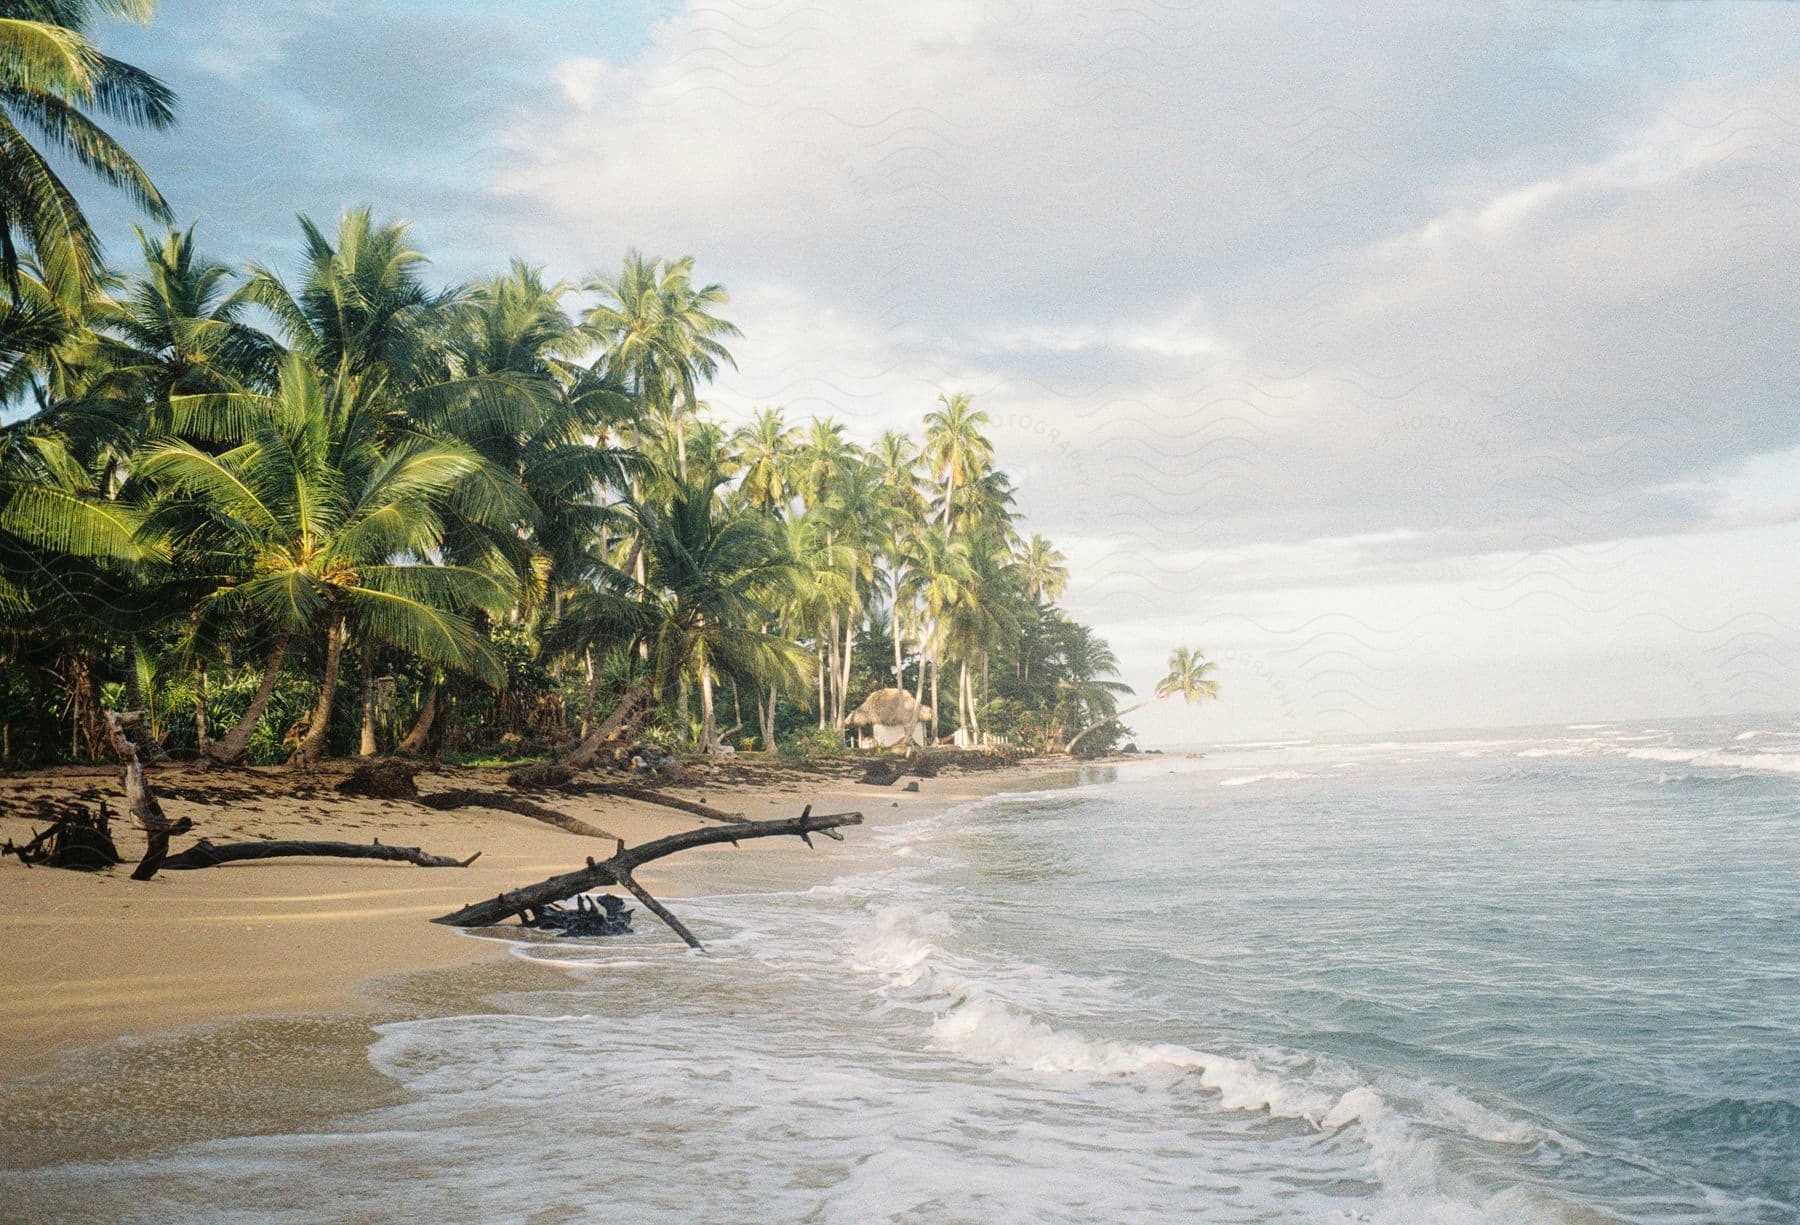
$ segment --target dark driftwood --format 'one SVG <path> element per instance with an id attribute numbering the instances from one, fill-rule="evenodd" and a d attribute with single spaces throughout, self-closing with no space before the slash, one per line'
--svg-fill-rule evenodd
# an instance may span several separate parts
<path id="1" fill-rule="evenodd" d="M 276 840 L 218 844 L 203 839 L 187 850 L 161 861 L 160 868 L 166 871 L 206 869 L 229 863 L 284 857 L 323 857 L 369 859 L 410 863 L 429 868 L 470 866 L 480 853 L 463 860 L 427 853 L 416 847 L 387 846 L 379 843 L 361 844 L 327 841 Z"/>
<path id="2" fill-rule="evenodd" d="M 614 854 L 604 861 L 589 860 L 586 867 L 471 905 L 432 921 L 458 927 L 491 926 L 517 916 L 542 911 L 551 904 L 604 886 L 624 887 L 675 931 L 691 948 L 703 947 L 693 933 L 634 880 L 633 872 L 643 864 L 694 847 L 773 836 L 796 835 L 811 845 L 811 833 L 834 833 L 838 827 L 862 823 L 860 812 L 813 815 L 809 805 L 798 818 L 752 822 L 688 830 L 628 849 L 621 840 Z"/>
<path id="3" fill-rule="evenodd" d="M 148 833 L 146 853 L 132 873 L 132 880 L 145 881 L 150 880 L 164 864 L 168 855 L 170 836 L 189 832 L 193 826 L 192 821 L 185 817 L 173 825 L 153 829 Z"/>
<path id="4" fill-rule="evenodd" d="M 125 767 L 124 786 L 128 816 L 142 828 L 153 833 L 172 825 L 161 809 L 154 791 L 149 786 L 136 746 L 127 734 L 128 729 L 142 722 L 144 716 L 142 711 L 120 712 L 109 710 L 105 712 L 105 723 L 114 750 Z"/>
<path id="5" fill-rule="evenodd" d="M 616 841 L 615 835 L 572 816 L 520 797 L 474 789 L 454 789 L 433 794 L 418 796 L 416 802 L 439 811 L 446 811 L 470 807 L 480 807 L 509 812 L 539 820 L 578 835 Z"/>
<path id="6" fill-rule="evenodd" d="M 77 803 L 57 804 L 50 801 L 40 802 L 39 810 L 53 819 L 49 828 L 40 833 L 34 830 L 32 839 L 21 847 L 7 840 L 0 853 L 16 855 L 26 867 L 40 865 L 84 871 L 102 870 L 122 862 L 110 833 L 110 810 L 103 799 L 97 813 Z"/>
<path id="7" fill-rule="evenodd" d="M 628 934 L 632 930 L 631 911 L 620 898 L 605 894 L 594 896 L 583 894 L 576 897 L 576 907 L 572 909 L 553 903 L 541 910 L 521 914 L 521 922 L 534 929 L 552 931 L 564 936 L 607 936 Z"/>
<path id="8" fill-rule="evenodd" d="M 574 795 L 600 795 L 631 800 L 678 810 L 704 819 L 733 824 L 749 824 L 748 820 L 740 813 L 727 812 L 693 801 L 630 785 L 594 782 L 570 782 L 555 788 L 564 793 Z"/>

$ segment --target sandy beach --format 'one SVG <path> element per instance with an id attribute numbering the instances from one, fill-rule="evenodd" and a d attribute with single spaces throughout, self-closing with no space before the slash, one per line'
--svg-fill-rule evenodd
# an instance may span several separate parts
<path id="1" fill-rule="evenodd" d="M 513 813 L 474 807 L 440 812 L 411 801 L 350 798 L 334 790 L 349 765 L 334 764 L 306 777 L 264 768 L 196 773 L 174 764 L 151 773 L 169 817 L 193 819 L 193 836 L 220 842 L 265 838 L 376 840 L 460 858 L 482 853 L 468 869 L 435 869 L 356 860 L 287 859 L 162 874 L 147 883 L 130 880 L 130 864 L 99 874 L 26 866 L 10 855 L 1 863 L 0 911 L 9 937 L 0 943 L 0 1081 L 47 1071 L 70 1050 L 226 1019 L 355 1013 L 369 1009 L 381 982 L 411 972 L 497 960 L 506 945 L 428 922 L 468 901 L 578 867 L 587 855 L 605 856 L 613 845 Z M 871 824 L 921 816 L 980 795 L 1023 786 L 1069 765 L 1055 761 L 921 780 L 919 792 L 859 784 L 860 764 L 796 765 L 747 757 L 728 766 L 696 768 L 691 781 L 666 792 L 759 820 L 796 815 L 806 804 L 821 812 L 861 810 Z M 811 852 L 796 839 L 772 839 L 734 847 L 702 848 L 649 866 L 640 874 L 646 886 L 664 897 L 807 875 L 811 856 L 829 857 L 833 843 Z M 36 810 L 43 799 L 106 798 L 118 812 L 119 770 L 111 767 L 70 767 L 0 778 L 0 839 L 21 843 L 45 823 Z M 678 811 L 630 800 L 550 795 L 538 800 L 632 845 L 703 823 Z M 423 796 L 455 787 L 503 791 L 505 770 L 429 766 L 417 775 Z M 114 836 L 128 862 L 142 853 L 143 835 L 115 819 Z M 661 930 L 653 916 L 639 913 L 639 931 Z"/>

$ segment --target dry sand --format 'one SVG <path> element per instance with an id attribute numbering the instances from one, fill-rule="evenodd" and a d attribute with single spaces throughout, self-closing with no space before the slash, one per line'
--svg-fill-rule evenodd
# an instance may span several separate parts
<path id="1" fill-rule="evenodd" d="M 341 765 L 301 779 L 276 769 L 193 772 L 173 765 L 151 773 L 167 816 L 193 818 L 196 835 L 220 842 L 260 838 L 378 840 L 460 858 L 482 852 L 468 869 L 429 869 L 366 860 L 288 859 L 161 874 L 149 883 L 129 880 L 130 865 L 98 874 L 26 866 L 12 856 L 0 862 L 0 1081 L 44 1070 L 67 1050 L 197 1023 L 247 1017 L 347 1014 L 371 1008 L 370 985 L 384 976 L 497 959 L 506 946 L 428 922 L 468 901 L 570 869 L 613 846 L 522 816 L 474 807 L 441 813 L 409 801 L 356 799 L 335 792 Z M 849 762 L 817 770 L 746 758 L 729 766 L 704 768 L 698 778 L 667 792 L 757 819 L 796 815 L 806 803 L 821 812 L 863 810 L 872 821 L 923 816 L 974 796 L 1037 783 L 1048 764 L 924 780 L 918 793 L 859 785 Z M 805 847 L 794 839 L 771 839 L 733 848 L 705 848 L 648 866 L 638 876 L 651 891 L 670 897 L 700 888 L 804 870 Z M 0 841 L 29 839 L 38 800 L 109 797 L 118 811 L 119 771 L 111 768 L 67 768 L 0 778 Z M 633 844 L 698 824 L 686 814 L 634 801 L 553 795 L 536 799 Z M 503 789 L 503 771 L 433 767 L 417 777 L 421 793 L 461 788 Z M 143 852 L 143 835 L 114 821 L 120 853 L 132 861 Z"/>

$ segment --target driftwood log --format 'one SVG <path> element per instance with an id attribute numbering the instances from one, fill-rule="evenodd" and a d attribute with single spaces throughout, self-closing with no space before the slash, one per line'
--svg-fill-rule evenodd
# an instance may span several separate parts
<path id="1" fill-rule="evenodd" d="M 749 824 L 748 820 L 741 813 L 727 812 L 697 802 L 666 794 L 650 789 L 624 784 L 593 782 L 570 782 L 556 787 L 559 792 L 572 795 L 598 795 L 631 800 L 669 808 L 708 820 L 734 824 Z"/>
<path id="2" fill-rule="evenodd" d="M 616 841 L 615 836 L 600 828 L 574 817 L 521 797 L 469 788 L 461 788 L 415 797 L 419 804 L 442 812 L 471 807 L 479 807 L 510 812 L 544 822 L 578 835 Z"/>
<path id="3" fill-rule="evenodd" d="M 7 841 L 0 853 L 14 855 L 27 867 L 39 865 L 83 871 L 101 870 L 123 862 L 110 835 L 110 809 L 102 799 L 97 813 L 78 803 L 58 804 L 48 801 L 39 803 L 40 812 L 52 818 L 50 827 L 40 833 L 34 829 L 32 838 L 22 846 Z"/>
<path id="4" fill-rule="evenodd" d="M 526 918 L 529 912 L 542 912 L 553 903 L 600 888 L 616 885 L 627 890 L 694 949 L 704 948 L 692 932 L 634 879 L 634 871 L 643 864 L 695 847 L 774 836 L 799 836 L 810 846 L 812 832 L 840 838 L 837 828 L 862 823 L 859 812 L 813 815 L 809 805 L 798 818 L 749 822 L 684 831 L 628 849 L 621 840 L 612 856 L 603 861 L 588 860 L 587 866 L 481 902 L 472 903 L 433 922 L 458 927 L 492 926 L 514 917 Z"/>
<path id="5" fill-rule="evenodd" d="M 541 910 L 527 912 L 520 917 L 527 926 L 540 930 L 553 931 L 564 937 L 608 936 L 628 934 L 632 930 L 631 911 L 620 898 L 605 894 L 594 896 L 582 894 L 575 898 L 576 906 L 573 910 L 553 902 Z"/>
<path id="6" fill-rule="evenodd" d="M 126 797 L 127 815 L 142 828 L 154 834 L 173 825 L 163 813 L 155 795 L 147 781 L 137 747 L 126 732 L 145 718 L 142 711 L 121 712 L 106 710 L 105 723 L 114 750 L 125 767 L 124 789 Z"/>
<path id="7" fill-rule="evenodd" d="M 420 848 L 384 845 L 378 842 L 363 844 L 328 841 L 273 840 L 218 844 L 203 839 L 181 853 L 168 856 L 160 862 L 160 869 L 166 871 L 195 870 L 216 867 L 228 863 L 287 857 L 321 857 L 366 859 L 411 863 L 425 868 L 469 867 L 481 852 L 462 860 L 424 852 Z"/>

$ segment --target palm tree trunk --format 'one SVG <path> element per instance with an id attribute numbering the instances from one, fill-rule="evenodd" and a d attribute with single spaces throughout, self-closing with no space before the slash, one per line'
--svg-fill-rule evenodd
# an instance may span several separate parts
<path id="1" fill-rule="evenodd" d="M 772 685 L 768 687 L 766 714 L 762 717 L 762 745 L 764 753 L 772 753 L 776 751 L 775 729 L 777 710 L 777 689 Z"/>
<path id="2" fill-rule="evenodd" d="M 1073 753 L 1076 745 L 1095 730 L 1110 723 L 1121 720 L 1128 715 L 1153 703 L 1159 698 L 1152 697 L 1106 717 L 1089 724 L 1068 741 L 1064 748 L 1064 752 Z"/>
<path id="3" fill-rule="evenodd" d="M 840 731 L 844 729 L 848 715 L 848 696 L 851 679 L 855 640 L 855 622 L 852 617 L 846 621 L 844 636 L 842 678 L 837 726 Z"/>
<path id="4" fill-rule="evenodd" d="M 605 741 L 626 724 L 652 691 L 652 683 L 647 679 L 640 679 L 629 687 L 606 719 L 594 727 L 558 764 L 574 770 L 584 770 L 592 765 Z"/>
<path id="5" fill-rule="evenodd" d="M 423 705 L 411 729 L 395 750 L 397 754 L 418 756 L 425 753 L 431 729 L 436 717 L 439 693 L 439 687 L 434 684 L 429 688 Z"/>
<path id="6" fill-rule="evenodd" d="M 969 675 L 967 661 L 960 661 L 958 680 L 959 727 L 965 734 L 965 739 L 972 739 L 973 733 L 970 716 Z"/>
<path id="7" fill-rule="evenodd" d="M 360 694 L 361 722 L 358 757 L 370 757 L 376 755 L 377 750 L 375 724 L 374 658 L 372 649 L 364 649 L 360 670 Z"/>
<path id="8" fill-rule="evenodd" d="M 709 660 L 703 653 L 700 662 L 700 685 L 702 728 L 702 752 L 710 756 L 716 754 L 719 748 L 712 677 Z"/>
<path id="9" fill-rule="evenodd" d="M 225 736 L 206 747 L 213 760 L 222 763 L 235 763 L 244 753 L 250 737 L 263 714 L 272 695 L 290 637 L 284 633 L 278 636 L 271 648 L 259 686 L 246 710 Z"/>
<path id="10" fill-rule="evenodd" d="M 202 661 L 196 665 L 195 698 L 195 723 L 197 747 L 200 754 L 205 754 L 209 751 L 210 741 L 207 706 L 207 681 L 208 677 L 206 664 Z"/>
<path id="11" fill-rule="evenodd" d="M 931 681 L 932 707 L 932 741 L 935 745 L 939 735 L 940 685 L 941 663 L 935 650 L 932 657 L 932 677 Z"/>
<path id="12" fill-rule="evenodd" d="M 825 667 L 824 650 L 822 643 L 818 653 L 818 661 L 816 673 L 818 700 L 818 727 L 822 730 L 826 725 Z"/>
<path id="13" fill-rule="evenodd" d="M 840 689 L 838 631 L 839 619 L 834 611 L 830 614 L 826 635 L 826 665 L 828 677 L 828 694 L 830 705 L 830 724 L 838 729 L 841 709 Z"/>
<path id="14" fill-rule="evenodd" d="M 339 613 L 333 618 L 328 629 L 326 663 L 317 698 L 306 733 L 289 760 L 288 765 L 302 768 L 321 759 L 328 745 L 329 726 L 340 669 L 344 638 L 344 619 Z"/>

